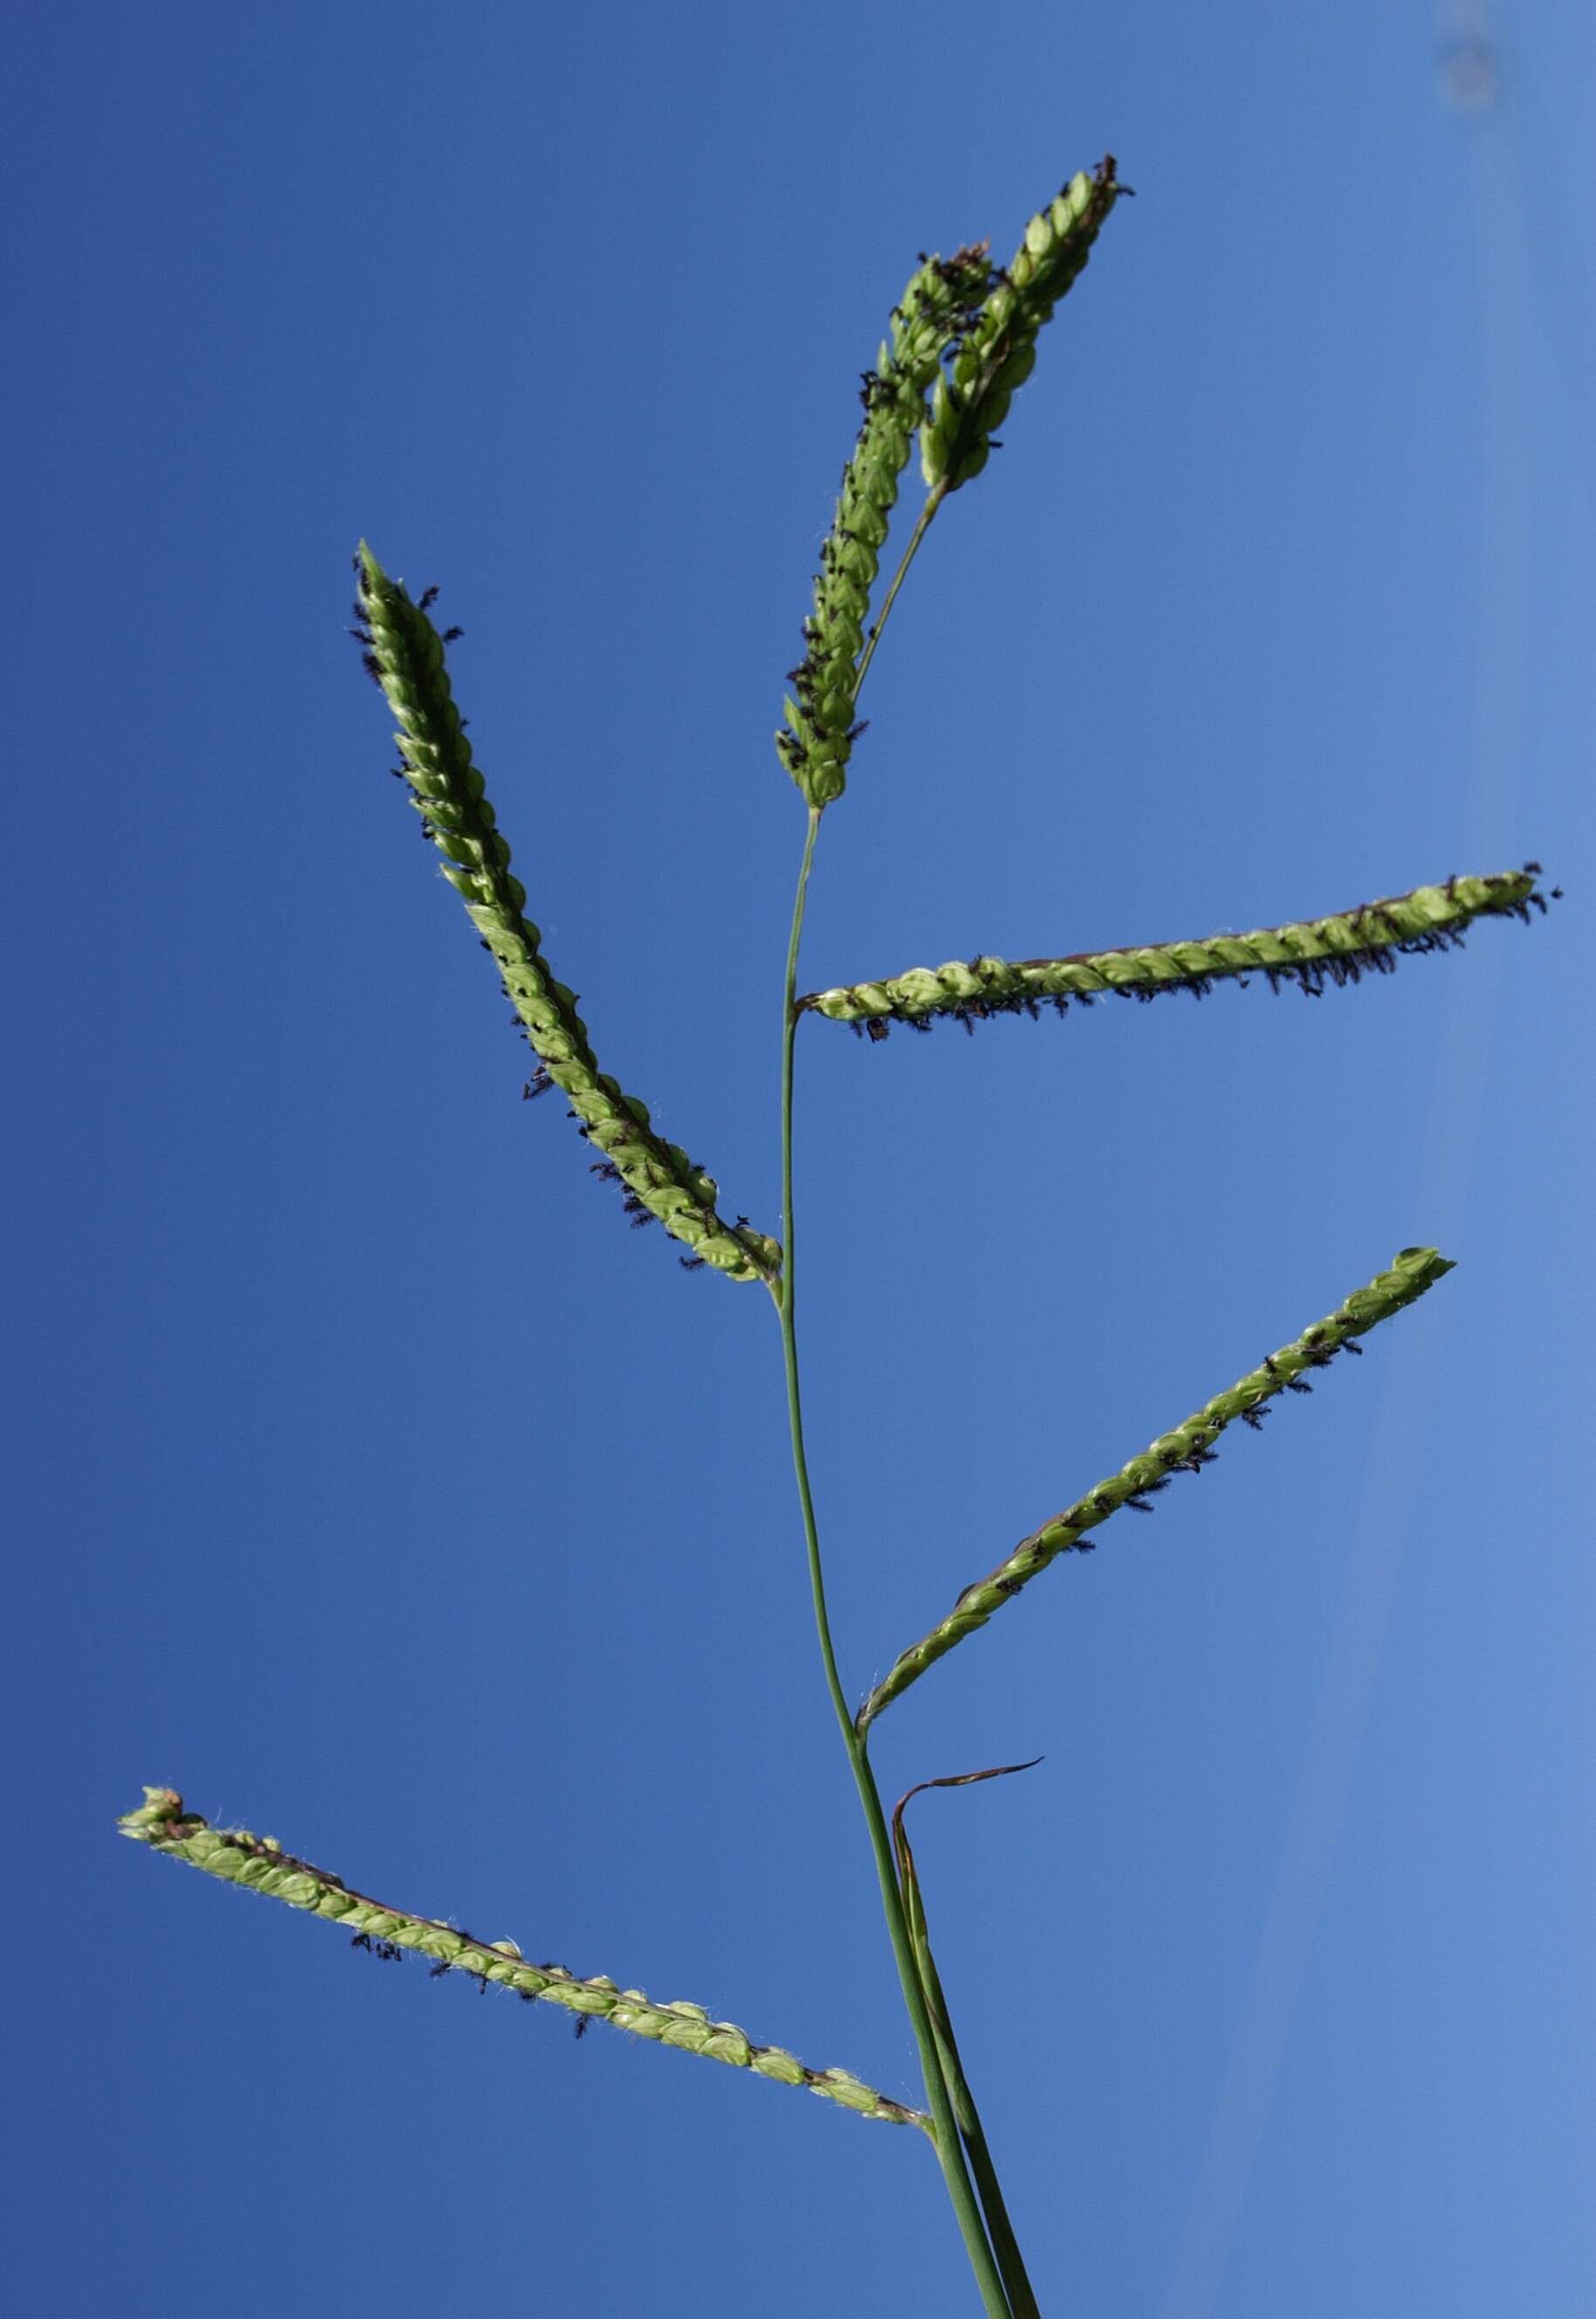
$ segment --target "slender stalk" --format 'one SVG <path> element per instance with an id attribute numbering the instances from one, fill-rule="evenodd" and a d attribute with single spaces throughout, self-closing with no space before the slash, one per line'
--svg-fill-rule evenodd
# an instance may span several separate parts
<path id="1" fill-rule="evenodd" d="M 976 2201 L 906 1923 L 886 1819 L 870 1766 L 841 1683 L 829 1624 L 816 1522 L 805 1450 L 796 1327 L 793 1173 L 793 1105 L 797 972 L 808 882 L 822 809 L 811 807 L 795 899 L 784 989 L 780 1135 L 785 1259 L 777 1300 L 782 1336 L 790 1434 L 816 1627 L 826 1683 L 865 1816 L 896 1963 L 919 2053 L 938 2157 L 987 2319 L 1014 2319 Z"/>
<path id="2" fill-rule="evenodd" d="M 855 703 L 895 601 L 930 525 L 949 491 L 945 481 L 933 486 L 930 491 L 864 645 L 854 689 Z"/>

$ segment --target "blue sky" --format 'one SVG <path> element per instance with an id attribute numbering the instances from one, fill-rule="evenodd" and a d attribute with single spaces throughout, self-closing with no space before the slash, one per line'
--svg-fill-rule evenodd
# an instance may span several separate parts
<path id="1" fill-rule="evenodd" d="M 916 2083 L 861 1830 L 816 1663 L 768 1300 L 680 1270 L 660 1233 L 629 1234 L 555 1105 L 519 1103 L 525 1051 L 385 768 L 388 725 L 343 629 L 358 536 L 464 627 L 455 682 L 556 972 L 578 988 L 601 1057 L 768 1230 L 777 1220 L 777 997 L 802 813 L 770 743 L 864 366 L 917 252 L 988 235 L 999 257 L 1061 177 L 1112 149 L 1135 189 L 1050 332 L 989 470 L 938 520 L 870 679 L 870 729 L 821 842 L 803 979 L 808 988 L 986 950 L 1022 957 L 1276 922 L 1535 855 L 1569 891 L 1559 912 L 1318 1005 L 1249 992 L 871 1046 L 806 1024 L 798 1132 L 811 1445 L 844 1679 L 858 1690 L 1017 1538 L 1418 1241 L 1443 1244 L 1458 1271 L 1259 1437 L 1050 1575 L 882 1720 L 882 1788 L 1041 1753 L 1028 1778 L 924 1799 L 915 1838 L 944 1980 L 1043 2306 L 1118 2319 L 1589 2312 L 1596 2302 L 1591 1519 L 1575 1461 L 1588 1420 L 1590 998 L 1576 962 L 1592 840 L 1592 26 L 1567 0 L 1469 18 L 1411 8 L 857 9 L 162 8 L 145 17 L 64 3 L 21 28 L 8 108 L 13 779 L 14 1632 L 8 1717 L 17 1794 L 11 2131 L 17 2308 L 148 2319 L 366 2304 L 595 2313 L 975 2307 L 930 2152 L 781 2090 L 352 1954 L 338 1934 L 118 1844 L 113 1823 L 156 1780 L 399 1902 L 710 2011 L 911 2099 Z M 1483 27 L 1501 79 L 1482 110 L 1448 103 L 1437 43 Z"/>

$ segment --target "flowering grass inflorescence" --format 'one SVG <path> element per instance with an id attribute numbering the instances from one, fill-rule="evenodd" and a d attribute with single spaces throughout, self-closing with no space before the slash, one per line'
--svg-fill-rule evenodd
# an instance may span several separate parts
<path id="1" fill-rule="evenodd" d="M 897 591 L 938 508 L 986 465 L 1014 392 L 1032 374 L 1039 332 L 1079 274 L 1123 188 L 1112 158 L 1077 177 L 1030 222 L 1012 264 L 994 271 L 983 244 L 919 263 L 862 388 L 863 422 L 843 476 L 777 746 L 808 808 L 783 992 L 780 1141 L 785 1247 L 741 1219 L 723 1220 L 715 1180 L 654 1128 L 647 1107 L 600 1069 L 573 992 L 552 977 L 452 696 L 442 636 L 427 616 L 434 590 L 416 600 L 362 547 L 356 627 L 366 663 L 398 717 L 401 777 L 538 1059 L 527 1093 L 559 1088 L 636 1224 L 658 1219 L 689 1252 L 681 1260 L 770 1288 L 780 1326 L 794 1465 L 823 1671 L 866 1824 L 907 2017 L 919 2052 L 928 2109 L 913 2111 L 840 2070 L 815 2071 L 702 2010 L 526 1959 L 512 1941 L 482 1942 L 446 1923 L 388 1908 L 248 1831 L 213 1829 L 162 1787 L 120 1823 L 123 1833 L 217 1877 L 343 1925 L 356 1946 L 387 1960 L 420 1954 L 437 1978 L 459 1973 L 589 2018 L 807 2089 L 860 2115 L 920 2126 L 932 2141 L 987 2319 L 1040 2319 L 965 2072 L 930 1943 L 924 1890 L 904 1826 L 904 1805 L 927 1787 L 969 1787 L 1023 1765 L 916 1782 L 888 1824 L 868 1753 L 872 1726 L 886 1708 L 1065 1551 L 1090 1549 L 1093 1531 L 1122 1509 L 1147 1512 L 1178 1473 L 1201 1471 L 1232 1423 L 1258 1428 L 1278 1394 L 1311 1393 L 1311 1378 L 1452 1268 L 1434 1248 L 1405 1248 L 1385 1272 L 1023 1540 L 894 1664 L 855 1710 L 838 1672 L 805 1447 L 795 1301 L 793 1137 L 796 1030 L 807 1013 L 884 1038 L 895 1020 L 924 1032 L 940 1015 L 963 1022 L 1183 989 L 1201 998 L 1221 979 L 1292 983 L 1309 995 L 1390 971 L 1400 955 L 1459 947 L 1473 920 L 1546 911 L 1538 866 L 1429 886 L 1327 917 L 1247 934 L 1012 962 L 991 956 L 797 996 L 807 893 L 823 813 L 844 790 L 861 688 Z M 880 552 L 916 430 L 927 492 L 900 563 L 870 625 Z"/>

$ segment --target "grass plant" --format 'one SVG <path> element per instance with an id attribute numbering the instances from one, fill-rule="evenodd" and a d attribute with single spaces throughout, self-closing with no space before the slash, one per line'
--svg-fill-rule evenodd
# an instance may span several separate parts
<path id="1" fill-rule="evenodd" d="M 994 268 L 983 245 L 919 261 L 861 388 L 863 417 L 823 547 L 775 747 L 803 799 L 805 826 L 783 983 L 780 1124 L 782 1239 L 722 1213 L 716 1178 L 653 1127 L 647 1105 L 601 1069 L 573 991 L 554 977 L 452 694 L 446 646 L 428 609 L 363 546 L 356 558 L 356 636 L 397 723 L 398 774 L 513 1008 L 534 1058 L 528 1096 L 557 1091 L 635 1227 L 658 1222 L 681 1246 L 682 1263 L 766 1288 L 780 1328 L 799 1512 L 825 1683 L 857 1791 L 926 2095 L 924 2113 L 891 2100 L 844 2070 L 816 2070 L 690 2005 L 527 1960 L 511 1941 L 482 1942 L 451 1925 L 372 1899 L 264 1837 L 212 1827 L 168 1788 L 152 1788 L 119 1825 L 125 1835 L 216 1877 L 338 1924 L 356 1944 L 391 1962 L 414 1953 L 438 1976 L 453 1972 L 810 2092 L 868 2118 L 919 2128 L 931 2143 L 963 2242 L 975 2296 L 990 2319 L 1035 2319 L 1039 2307 L 973 2098 L 931 1947 L 926 1904 L 906 1829 L 910 1799 L 1030 1768 L 1007 1764 L 918 1782 L 888 1815 L 869 1755 L 871 1727 L 897 1699 L 1066 1552 L 1090 1550 L 1096 1529 L 1123 1510 L 1147 1513 L 1177 1476 L 1209 1466 L 1228 1428 L 1258 1428 L 1281 1395 L 1310 1394 L 1318 1375 L 1436 1285 L 1452 1267 L 1434 1248 L 1406 1248 L 1370 1282 L 1023 1539 L 897 1658 L 863 1700 L 850 1700 L 838 1670 L 804 1438 L 793 1137 L 797 1038 L 807 1016 L 884 1039 L 894 1022 L 923 1033 L 944 1016 L 971 1031 L 983 1017 L 1184 992 L 1201 998 L 1221 980 L 1291 985 L 1311 997 L 1392 970 L 1399 956 L 1457 948 L 1475 921 L 1546 910 L 1539 866 L 1450 879 L 1328 916 L 1257 932 L 1013 962 L 993 955 L 798 995 L 805 907 L 824 817 L 844 794 L 862 726 L 860 695 L 903 580 L 946 499 L 978 478 L 1037 356 L 1040 332 L 1086 268 L 1099 233 L 1126 194 L 1112 158 L 1071 180 L 1029 223 L 1010 263 Z M 916 435 L 925 491 L 890 581 L 876 600 L 884 547 Z"/>

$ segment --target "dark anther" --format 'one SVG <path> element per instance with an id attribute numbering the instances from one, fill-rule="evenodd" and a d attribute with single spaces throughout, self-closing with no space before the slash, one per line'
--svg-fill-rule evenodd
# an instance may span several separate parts
<path id="1" fill-rule="evenodd" d="M 1152 1512 L 1155 1509 L 1144 1495 L 1138 1493 L 1132 1493 L 1123 1502 L 1130 1509 L 1147 1513 Z"/>
<path id="2" fill-rule="evenodd" d="M 437 600 L 439 593 L 439 587 L 436 583 L 427 587 L 418 600 L 418 609 L 424 611 L 428 609 Z"/>
<path id="3" fill-rule="evenodd" d="M 1298 1377 L 1286 1379 L 1286 1389 L 1300 1394 L 1311 1394 L 1313 1388 L 1303 1379 Z"/>
<path id="4" fill-rule="evenodd" d="M 540 1064 L 522 1089 L 523 1100 L 535 1099 L 550 1092 L 555 1085 L 545 1066 Z"/>
<path id="5" fill-rule="evenodd" d="M 578 2042 L 582 2039 L 591 2026 L 591 2017 L 584 2014 L 579 2016 L 574 2026 L 574 2037 Z"/>
<path id="6" fill-rule="evenodd" d="M 691 1272 L 696 1272 L 706 1268 L 708 1259 L 703 1257 L 684 1257 L 678 1259 L 682 1269 Z"/>
<path id="7" fill-rule="evenodd" d="M 1365 1349 L 1352 1339 L 1343 1340 L 1339 1349 L 1361 1358 Z"/>
<path id="8" fill-rule="evenodd" d="M 1263 1421 L 1271 1413 L 1267 1403 L 1259 1406 L 1243 1409 L 1240 1413 L 1243 1421 L 1253 1430 L 1262 1430 Z"/>
<path id="9" fill-rule="evenodd" d="M 451 1969 L 451 1963 L 446 1960 L 434 1964 L 429 1970 L 428 1978 L 437 1979 L 447 1974 Z"/>
<path id="10" fill-rule="evenodd" d="M 456 625 L 449 627 L 442 632 L 441 641 L 446 644 L 462 638 L 465 633 L 463 627 Z"/>
<path id="11" fill-rule="evenodd" d="M 370 1951 L 372 1947 L 372 1941 L 369 1933 L 358 1932 L 351 1937 L 351 1946 Z"/>
<path id="12" fill-rule="evenodd" d="M 381 664 L 374 652 L 365 651 L 361 654 L 362 663 L 372 681 L 381 686 L 382 675 Z"/>
<path id="13" fill-rule="evenodd" d="M 888 1038 L 889 1032 L 889 1025 L 885 1019 L 872 1017 L 868 1020 L 866 1026 L 868 1035 L 872 1042 L 880 1042 Z"/>

